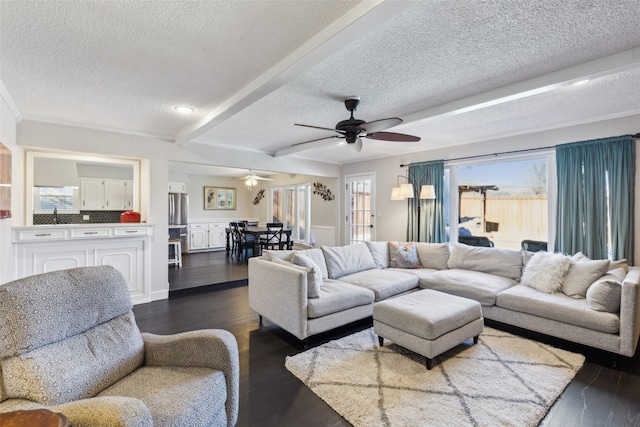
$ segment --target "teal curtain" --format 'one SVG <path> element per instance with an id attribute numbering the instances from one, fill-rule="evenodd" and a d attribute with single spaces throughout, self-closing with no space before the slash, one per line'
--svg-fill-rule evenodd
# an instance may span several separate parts
<path id="1" fill-rule="evenodd" d="M 605 259 L 609 256 L 608 245 L 612 244 L 612 258 L 633 260 L 633 214 L 635 159 L 635 143 L 632 135 L 560 145 L 556 147 L 557 179 L 557 205 L 555 251 L 574 254 L 580 251 L 592 259 Z"/>
<path id="2" fill-rule="evenodd" d="M 434 243 L 446 242 L 444 210 L 444 161 L 441 160 L 409 165 L 408 172 L 408 176 L 409 182 L 414 186 L 414 197 L 408 200 L 408 210 L 407 241 L 417 241 Z M 436 200 L 423 200 L 419 199 L 420 190 L 422 185 L 433 185 L 435 190 Z M 418 227 L 418 215 L 420 218 Z"/>

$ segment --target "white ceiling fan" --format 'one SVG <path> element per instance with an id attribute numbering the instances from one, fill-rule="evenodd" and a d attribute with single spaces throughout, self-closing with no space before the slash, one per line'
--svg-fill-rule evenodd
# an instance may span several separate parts
<path id="1" fill-rule="evenodd" d="M 264 177 L 262 177 L 256 174 L 251 170 L 249 170 L 249 174 L 241 178 L 240 179 L 244 180 L 247 187 L 250 190 L 259 183 L 257 182 L 259 181 L 273 181 L 273 179 Z"/>

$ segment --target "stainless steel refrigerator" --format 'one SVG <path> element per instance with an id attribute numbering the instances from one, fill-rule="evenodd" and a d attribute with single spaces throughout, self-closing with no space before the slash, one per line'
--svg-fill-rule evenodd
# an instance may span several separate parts
<path id="1" fill-rule="evenodd" d="M 179 237 L 182 241 L 182 252 L 186 254 L 189 250 L 189 243 L 187 227 L 188 226 L 189 206 L 189 198 L 187 193 L 169 193 L 168 201 L 169 205 L 169 235 L 171 238 L 175 238 Z"/>

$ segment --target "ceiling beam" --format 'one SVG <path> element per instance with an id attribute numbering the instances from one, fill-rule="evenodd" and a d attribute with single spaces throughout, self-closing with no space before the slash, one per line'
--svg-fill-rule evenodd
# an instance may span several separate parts
<path id="1" fill-rule="evenodd" d="M 530 79 L 443 104 L 403 116 L 403 125 L 415 122 L 461 114 L 525 98 L 572 85 L 587 79 L 593 79 L 622 72 L 631 69 L 640 67 L 640 47 L 609 56 Z"/>
<path id="2" fill-rule="evenodd" d="M 223 122 L 306 71 L 372 29 L 415 4 L 417 0 L 405 1 L 392 1 L 376 0 L 372 1 L 361 2 L 347 13 L 328 26 L 273 67 L 246 86 L 196 123 L 177 135 L 174 143 L 181 144 L 191 141 L 217 125 Z"/>

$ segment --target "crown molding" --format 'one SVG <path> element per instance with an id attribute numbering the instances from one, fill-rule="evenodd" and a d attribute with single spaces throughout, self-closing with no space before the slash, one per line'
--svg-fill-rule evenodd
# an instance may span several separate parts
<path id="1" fill-rule="evenodd" d="M 115 133 L 138 136 L 162 140 L 170 142 L 174 141 L 175 137 L 170 135 L 158 134 L 150 132 L 140 131 L 130 129 L 96 125 L 91 123 L 77 122 L 66 120 L 55 119 L 47 117 L 32 115 L 25 115 L 22 119 L 31 121 L 65 126 L 76 127 L 86 129 Z"/>
<path id="2" fill-rule="evenodd" d="M 0 97 L 6 102 L 14 116 L 16 120 L 16 123 L 20 122 L 22 118 L 22 115 L 17 105 L 10 94 L 8 90 L 0 78 Z"/>

